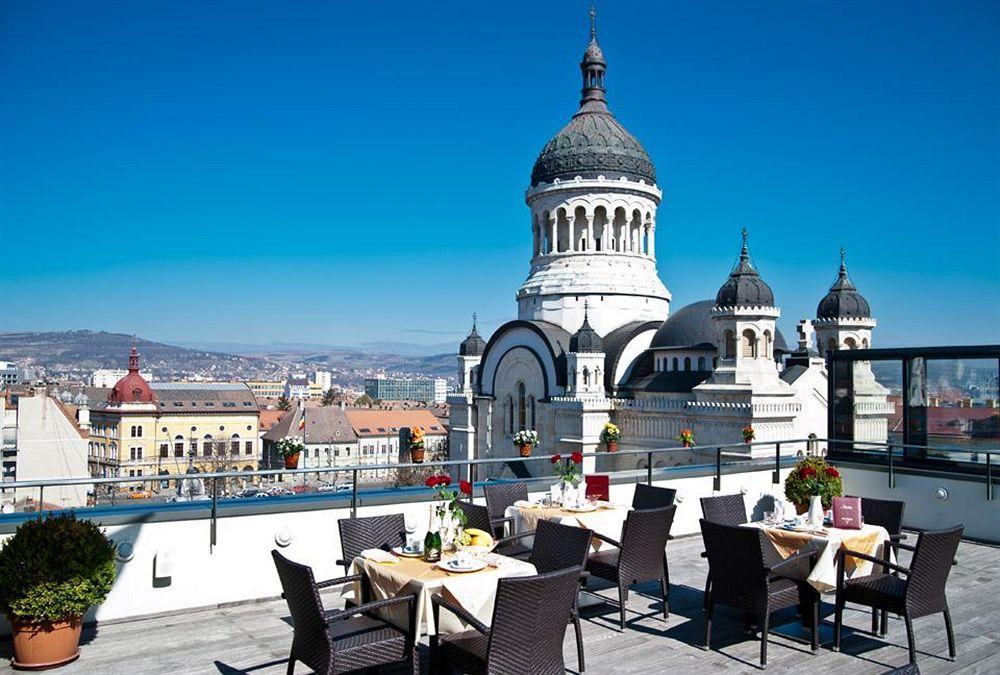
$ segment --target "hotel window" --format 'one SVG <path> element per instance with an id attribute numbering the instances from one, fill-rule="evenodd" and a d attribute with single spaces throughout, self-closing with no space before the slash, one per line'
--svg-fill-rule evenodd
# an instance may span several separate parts
<path id="1" fill-rule="evenodd" d="M 231 454 L 238 455 L 240 447 L 240 442 L 238 434 L 233 434 L 231 441 Z"/>
<path id="2" fill-rule="evenodd" d="M 251 441 L 246 441 L 245 444 L 245 454 L 250 455 L 254 454 L 253 453 L 253 442 Z"/>
<path id="3" fill-rule="evenodd" d="M 142 437 L 142 427 L 133 425 L 130 430 L 132 438 L 138 438 Z"/>
<path id="4" fill-rule="evenodd" d="M 167 458 L 169 455 L 169 444 L 164 443 L 160 445 L 160 449 L 159 456 L 162 458 Z"/>

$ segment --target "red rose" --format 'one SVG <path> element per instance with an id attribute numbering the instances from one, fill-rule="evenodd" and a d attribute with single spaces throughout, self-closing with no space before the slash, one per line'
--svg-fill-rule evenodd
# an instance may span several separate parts
<path id="1" fill-rule="evenodd" d="M 451 480 L 450 476 L 446 475 L 442 475 L 438 477 L 438 484 L 440 485 L 447 486 L 451 484 Z"/>
<path id="2" fill-rule="evenodd" d="M 578 464 L 583 462 L 583 456 L 581 452 L 573 452 L 571 455 L 572 462 Z"/>
<path id="3" fill-rule="evenodd" d="M 438 476 L 433 475 L 428 477 L 425 481 L 425 485 L 431 488 L 436 487 L 438 482 Z"/>
<path id="4" fill-rule="evenodd" d="M 473 492 L 473 487 L 470 482 L 465 480 L 460 480 L 459 486 L 460 492 L 471 497 Z"/>
<path id="5" fill-rule="evenodd" d="M 557 454 L 551 457 L 550 461 L 553 465 L 554 464 L 558 463 L 561 459 L 561 455 Z"/>
<path id="6" fill-rule="evenodd" d="M 812 467 L 806 466 L 801 469 L 800 473 L 803 478 L 808 478 L 817 475 L 817 471 Z"/>
<path id="7" fill-rule="evenodd" d="M 825 470 L 826 475 L 835 478 L 839 477 L 840 475 L 836 468 L 829 466 Z"/>

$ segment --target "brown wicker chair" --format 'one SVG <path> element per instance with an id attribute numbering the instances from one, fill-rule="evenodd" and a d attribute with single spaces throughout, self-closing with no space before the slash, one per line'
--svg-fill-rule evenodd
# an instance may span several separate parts
<path id="1" fill-rule="evenodd" d="M 416 607 L 415 595 L 408 595 L 364 604 L 360 606 L 340 611 L 326 612 L 319 594 L 318 589 L 364 579 L 362 575 L 352 575 L 317 583 L 310 567 L 289 560 L 276 551 L 271 551 L 292 620 L 294 632 L 287 670 L 288 675 L 293 675 L 296 660 L 300 661 L 319 674 L 331 675 L 395 663 L 406 663 L 415 675 L 420 672 L 419 655 L 415 645 Z M 374 612 L 381 608 L 404 604 L 409 607 L 410 629 L 405 631 L 379 618 Z"/>
<path id="2" fill-rule="evenodd" d="M 883 527 L 889 533 L 891 547 L 908 538 L 902 532 L 902 526 L 905 510 L 905 502 L 899 501 L 875 499 L 866 497 L 861 499 L 862 520 L 866 523 Z M 872 634 L 877 633 L 882 636 L 887 635 L 887 612 L 872 608 Z M 879 628 L 879 618 L 881 614 L 881 623 Z"/>
<path id="3" fill-rule="evenodd" d="M 403 514 L 390 514 L 390 515 L 355 518 L 345 518 L 338 521 L 343 558 L 336 563 L 343 565 L 346 573 L 350 573 L 350 567 L 353 561 L 362 551 L 373 548 L 388 550 L 405 542 L 405 520 Z"/>
<path id="4" fill-rule="evenodd" d="M 500 538 L 512 533 L 512 520 L 505 515 L 505 510 L 519 500 L 528 500 L 527 484 L 520 481 L 515 482 L 497 481 L 486 483 L 483 488 L 490 519 L 493 524 L 493 530 L 496 537 Z"/>
<path id="5" fill-rule="evenodd" d="M 647 485 L 643 483 L 636 483 L 633 496 L 632 505 L 632 509 L 650 509 L 661 508 L 673 505 L 676 497 L 676 490 L 672 489 Z"/>
<path id="6" fill-rule="evenodd" d="M 495 525 L 499 525 L 499 529 L 503 531 L 503 523 L 499 521 L 491 521 L 487 507 L 463 500 L 456 500 L 457 505 L 461 508 L 467 519 L 466 527 L 479 529 L 485 532 L 493 533 L 496 538 L 496 529 Z M 532 533 L 524 533 L 511 537 L 496 539 L 496 546 L 494 551 L 499 554 L 519 559 L 527 559 L 531 553 L 531 549 L 521 544 L 520 539 Z"/>
<path id="7" fill-rule="evenodd" d="M 534 536 L 533 546 L 527 559 L 540 574 L 577 566 L 583 570 L 589 555 L 593 533 L 590 529 L 570 526 L 547 520 L 540 520 L 535 531 L 516 534 L 504 541 L 514 540 L 529 536 Z M 585 662 L 582 631 L 577 604 L 575 601 L 570 619 L 574 626 L 577 648 L 579 672 L 585 672 Z"/>
<path id="8" fill-rule="evenodd" d="M 635 584 L 653 581 L 660 581 L 664 621 L 669 617 L 669 574 L 665 550 L 676 509 L 676 505 L 658 509 L 633 510 L 628 513 L 623 529 L 621 543 L 595 532 L 593 537 L 612 545 L 588 556 L 586 571 L 592 575 L 615 583 L 618 588 L 620 619 L 620 629 L 624 631 L 626 620 L 626 604 L 630 587 Z"/>
<path id="9" fill-rule="evenodd" d="M 805 580 L 816 558 L 815 547 L 804 549 L 783 560 L 760 529 L 722 524 L 700 519 L 701 528 L 711 572 L 712 583 L 708 596 L 705 627 L 705 648 L 710 649 L 711 629 L 715 603 L 721 603 L 742 610 L 745 617 L 755 618 L 761 631 L 760 663 L 762 668 L 767 668 L 767 646 L 771 613 L 790 607 L 798 606 L 805 624 L 805 617 L 810 617 L 811 647 L 814 654 L 818 651 L 819 595 Z"/>
<path id="10" fill-rule="evenodd" d="M 895 547 L 914 551 L 909 569 L 888 561 L 888 551 L 883 559 L 842 548 L 838 553 L 838 568 L 833 650 L 839 651 L 844 604 L 850 602 L 895 613 L 903 617 L 907 634 L 909 663 L 916 664 L 916 652 L 912 623 L 913 619 L 939 613 L 943 614 L 949 649 L 949 655 L 953 660 L 956 654 L 954 634 L 945 592 L 946 584 L 964 528 L 960 525 L 946 530 L 921 532 L 914 547 L 899 543 Z M 844 558 L 848 555 L 882 565 L 883 572 L 848 580 L 844 579 Z M 888 570 L 897 572 L 905 577 L 893 576 Z"/>
<path id="11" fill-rule="evenodd" d="M 564 675 L 563 643 L 568 622 L 551 620 L 557 616 L 568 616 L 575 605 L 579 587 L 580 567 L 526 577 L 499 578 L 491 626 L 486 626 L 464 609 L 438 596 L 432 597 L 435 624 L 439 625 L 441 608 L 450 611 L 472 627 L 465 631 L 436 638 L 431 641 L 431 674 L 455 670 L 465 673 L 492 675 Z"/>
<path id="12" fill-rule="evenodd" d="M 704 518 L 711 522 L 728 525 L 737 526 L 748 522 L 743 494 L 734 494 L 700 498 L 700 502 Z M 707 610 L 712 581 L 710 569 L 706 579 L 703 603 L 703 611 Z M 707 553 L 703 551 L 701 557 L 707 557 Z"/>

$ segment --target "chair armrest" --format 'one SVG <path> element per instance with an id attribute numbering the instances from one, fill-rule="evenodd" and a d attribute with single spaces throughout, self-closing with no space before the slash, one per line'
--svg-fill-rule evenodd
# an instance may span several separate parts
<path id="1" fill-rule="evenodd" d="M 496 517 L 494 518 L 490 518 L 490 522 L 492 526 L 508 524 L 514 525 L 514 517 Z"/>
<path id="2" fill-rule="evenodd" d="M 773 573 L 785 567 L 804 559 L 809 559 L 814 563 L 819 551 L 814 549 L 808 550 L 801 550 L 778 562 L 772 565 L 765 566 L 767 573 Z"/>
<path id="3" fill-rule="evenodd" d="M 416 599 L 415 595 L 409 594 L 392 598 L 365 603 L 357 606 L 342 610 L 331 615 L 327 619 L 328 624 L 334 621 L 346 619 L 360 613 L 368 612 L 398 604 L 410 604 L 411 606 L 415 603 Z"/>
<path id="4" fill-rule="evenodd" d="M 906 534 L 901 533 L 899 534 L 891 534 L 889 538 L 894 542 L 898 542 L 908 538 Z"/>
<path id="5" fill-rule="evenodd" d="M 365 576 L 361 574 L 354 574 L 314 583 L 314 588 L 324 588 L 354 581 L 361 581 Z"/>
<path id="6" fill-rule="evenodd" d="M 592 537 L 598 539 L 614 546 L 621 549 L 621 545 L 619 542 L 612 538 L 597 532 L 592 533 Z"/>
<path id="7" fill-rule="evenodd" d="M 514 541 L 535 535 L 535 530 L 514 534 L 500 539 L 495 542 L 495 549 L 505 544 L 513 543 Z"/>
<path id="8" fill-rule="evenodd" d="M 843 559 L 848 555 L 854 558 L 865 560 L 898 572 L 904 574 L 909 574 L 910 570 L 907 568 L 884 559 L 862 553 L 845 548 L 841 548 L 836 554 L 838 559 L 839 569 L 843 569 Z"/>
<path id="9" fill-rule="evenodd" d="M 439 613 L 439 609 L 443 607 L 454 614 L 482 634 L 488 636 L 491 630 L 465 609 L 449 602 L 438 595 L 432 595 L 431 600 L 435 616 L 435 623 L 438 624 Z"/>
<path id="10" fill-rule="evenodd" d="M 891 540 L 888 547 L 895 549 L 901 549 L 913 552 L 915 551 L 915 546 L 900 543 L 896 541 Z"/>
<path id="11" fill-rule="evenodd" d="M 335 565 L 340 565 L 345 566 L 349 563 L 346 562 L 342 559 L 338 559 L 335 561 Z"/>

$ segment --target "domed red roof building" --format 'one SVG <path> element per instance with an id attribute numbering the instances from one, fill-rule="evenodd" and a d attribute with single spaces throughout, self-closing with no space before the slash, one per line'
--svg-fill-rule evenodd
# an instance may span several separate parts
<path id="1" fill-rule="evenodd" d="M 156 403 L 156 397 L 148 382 L 139 374 L 139 357 L 137 349 L 133 344 L 130 355 L 127 375 L 118 381 L 114 386 L 108 398 L 108 404 L 113 405 L 119 405 L 125 403 Z"/>

